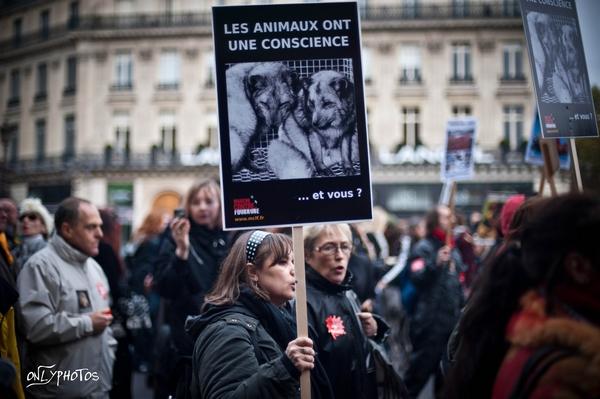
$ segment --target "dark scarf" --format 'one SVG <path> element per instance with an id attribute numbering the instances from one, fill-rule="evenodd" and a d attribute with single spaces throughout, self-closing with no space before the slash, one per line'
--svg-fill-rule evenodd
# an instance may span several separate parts
<path id="1" fill-rule="evenodd" d="M 321 291 L 326 292 L 331 294 L 342 293 L 353 288 L 353 284 L 354 276 L 350 270 L 346 270 L 346 275 L 344 279 L 341 284 L 336 284 L 329 281 L 322 276 L 314 269 L 309 265 L 305 264 L 306 279 L 310 284 L 316 288 Z"/>
<path id="2" fill-rule="evenodd" d="M 225 232 L 219 228 L 211 229 L 203 225 L 198 224 L 191 218 L 189 218 L 190 224 L 190 228 L 189 237 L 191 245 L 197 250 L 205 250 L 218 264 L 226 254 L 227 242 L 227 237 Z"/>
<path id="3" fill-rule="evenodd" d="M 272 304 L 258 297 L 247 287 L 242 287 L 238 301 L 243 306 L 249 310 L 257 318 L 268 333 L 275 341 L 283 352 L 285 353 L 288 343 L 296 338 L 295 321 L 292 317 L 290 312 L 285 308 L 279 308 Z"/>
<path id="4" fill-rule="evenodd" d="M 296 322 L 291 310 L 290 306 L 279 308 L 269 302 L 258 297 L 247 287 L 242 287 L 238 301 L 244 307 L 254 314 L 261 324 L 278 345 L 285 356 L 285 353 L 288 343 L 296 338 Z M 311 388 L 312 398 L 316 399 L 321 398 L 332 398 L 333 395 L 327 375 L 317 356 L 315 358 L 315 366 L 310 374 L 311 380 Z"/>

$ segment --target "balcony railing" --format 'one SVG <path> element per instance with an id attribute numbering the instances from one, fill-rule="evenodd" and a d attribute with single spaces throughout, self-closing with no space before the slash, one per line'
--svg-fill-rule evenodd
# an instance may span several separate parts
<path id="1" fill-rule="evenodd" d="M 18 161 L 9 163 L 10 170 L 16 175 L 31 174 L 64 173 L 75 171 L 98 171 L 117 172 L 121 171 L 166 169 L 206 165 L 218 165 L 219 151 L 215 149 L 209 149 L 200 154 L 183 153 L 185 154 L 158 151 L 152 154 L 148 153 L 135 153 L 126 155 L 125 153 L 113 153 L 109 156 L 105 154 L 74 154 L 45 157 L 41 159 L 34 157 L 30 159 L 19 159 Z"/>
<path id="2" fill-rule="evenodd" d="M 527 82 L 527 80 L 524 74 L 521 74 L 517 75 L 502 75 L 500 78 L 500 82 L 503 84 L 512 84 L 510 83 L 517 84 L 522 84 Z"/>
<path id="3" fill-rule="evenodd" d="M 520 18 L 520 10 L 518 1 L 503 1 L 499 2 L 466 4 L 457 5 L 449 4 L 423 4 L 409 5 L 387 6 L 366 6 L 360 8 L 361 18 L 364 20 L 383 20 L 387 21 L 394 20 L 427 19 L 461 19 L 516 18 Z"/>
<path id="4" fill-rule="evenodd" d="M 77 20 L 77 24 L 67 23 L 53 27 L 41 34 L 40 30 L 21 35 L 17 41 L 12 38 L 0 42 L 0 54 L 16 49 L 22 48 L 56 39 L 67 37 L 72 32 L 103 30 L 110 30 L 115 31 L 131 29 L 202 27 L 210 28 L 212 19 L 210 11 L 200 13 L 107 15 L 98 15 L 82 16 Z M 363 21 L 423 20 L 457 19 L 461 20 L 468 19 L 520 18 L 520 10 L 517 0 L 467 4 L 458 6 L 451 4 L 419 4 L 412 6 L 395 5 L 391 6 L 365 6 L 360 8 L 361 17 Z"/>

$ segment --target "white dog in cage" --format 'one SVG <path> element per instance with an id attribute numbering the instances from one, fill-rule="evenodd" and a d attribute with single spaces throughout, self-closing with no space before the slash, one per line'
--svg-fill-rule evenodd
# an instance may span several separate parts
<path id="1" fill-rule="evenodd" d="M 331 166 L 340 164 L 344 175 L 354 175 L 353 162 L 358 161 L 358 143 L 356 131 L 356 113 L 353 82 L 340 72 L 325 69 L 302 81 L 302 89 L 299 93 L 296 108 L 279 128 L 279 138 L 271 142 L 268 152 L 268 159 L 271 170 L 280 179 L 308 178 L 314 176 L 334 176 Z"/>
<path id="2" fill-rule="evenodd" d="M 295 106 L 295 87 L 298 82 L 297 76 L 285 65 L 279 62 L 265 62 L 261 63 L 242 63 L 234 65 L 226 71 L 227 97 L 232 174 L 238 172 L 242 167 L 250 146 L 253 142 L 269 132 L 277 129 Z"/>

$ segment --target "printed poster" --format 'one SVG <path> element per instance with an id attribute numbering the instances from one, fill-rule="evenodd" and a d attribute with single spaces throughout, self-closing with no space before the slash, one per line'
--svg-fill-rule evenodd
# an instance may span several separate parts
<path id="1" fill-rule="evenodd" d="M 233 6 L 213 6 L 213 28 L 217 82 L 224 227 L 230 229 L 357 221 L 371 218 L 372 204 L 367 133 L 360 48 L 360 31 L 357 3 L 334 3 Z"/>
<path id="2" fill-rule="evenodd" d="M 542 166 L 544 165 L 544 161 L 540 146 L 541 132 L 541 127 L 538 113 L 536 112 L 533 121 L 530 140 L 528 141 L 525 156 L 525 162 L 533 165 Z M 560 169 L 569 169 L 570 165 L 570 158 L 567 139 L 562 138 L 557 139 L 557 146 L 559 161 Z"/>
<path id="3" fill-rule="evenodd" d="M 543 138 L 554 138 L 597 137 L 598 133 L 595 114 L 577 14 L 575 0 L 520 0 L 522 14 L 526 35 L 529 55 L 541 124 Z"/>
<path id="4" fill-rule="evenodd" d="M 445 150 L 441 165 L 441 177 L 442 181 L 451 181 L 472 179 L 474 172 L 474 149 L 476 138 L 477 122 L 475 118 L 469 117 L 467 118 L 454 118 L 447 121 L 446 131 Z"/>

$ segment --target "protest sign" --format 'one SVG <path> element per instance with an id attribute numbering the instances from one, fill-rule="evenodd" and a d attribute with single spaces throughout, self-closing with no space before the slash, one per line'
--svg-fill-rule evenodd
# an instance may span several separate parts
<path id="1" fill-rule="evenodd" d="M 450 181 L 463 180 L 472 178 L 474 171 L 474 149 L 476 137 L 477 123 L 476 118 L 455 118 L 448 120 L 446 128 L 445 150 L 441 165 L 441 177 L 442 181 Z"/>
<path id="2" fill-rule="evenodd" d="M 594 109 L 576 9 L 575 0 L 520 0 L 521 8 L 538 107 L 541 121 L 542 134 L 543 138 L 554 138 L 597 137 L 598 133 Z"/>
<path id="3" fill-rule="evenodd" d="M 544 165 L 544 160 L 540 144 L 541 134 L 541 127 L 538 113 L 536 112 L 532 123 L 531 136 L 527 144 L 525 156 L 525 162 L 533 165 L 542 166 Z M 570 165 L 570 160 L 567 140 L 563 138 L 548 140 L 556 140 L 556 144 L 560 168 L 564 169 L 568 169 Z"/>
<path id="4" fill-rule="evenodd" d="M 370 219 L 372 206 L 368 146 L 360 49 L 360 33 L 357 3 L 332 3 L 213 7 L 213 28 L 217 82 L 224 224 L 225 229 L 297 225 Z"/>

